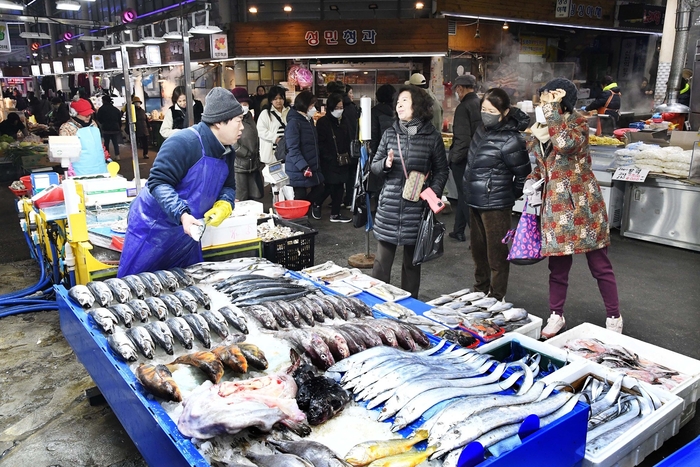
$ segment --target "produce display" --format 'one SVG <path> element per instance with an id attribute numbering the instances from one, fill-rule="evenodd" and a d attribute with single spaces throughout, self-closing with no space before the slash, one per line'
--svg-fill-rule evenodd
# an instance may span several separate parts
<path id="1" fill-rule="evenodd" d="M 618 146 L 623 145 L 625 143 L 614 137 L 606 136 L 601 136 L 589 135 L 589 142 L 591 145 L 614 146 Z"/>

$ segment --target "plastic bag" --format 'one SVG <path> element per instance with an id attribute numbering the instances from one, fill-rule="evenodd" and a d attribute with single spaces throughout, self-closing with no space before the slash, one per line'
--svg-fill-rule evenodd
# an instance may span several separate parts
<path id="1" fill-rule="evenodd" d="M 419 228 L 412 264 L 417 266 L 431 260 L 437 259 L 443 255 L 444 251 L 444 237 L 446 229 L 443 223 L 435 219 L 433 211 L 426 207 Z"/>

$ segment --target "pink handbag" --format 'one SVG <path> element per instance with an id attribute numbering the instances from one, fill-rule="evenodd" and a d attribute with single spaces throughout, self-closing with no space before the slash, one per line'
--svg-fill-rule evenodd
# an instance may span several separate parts
<path id="1" fill-rule="evenodd" d="M 526 201 L 519 222 L 515 230 L 509 230 L 506 236 L 503 238 L 502 243 L 507 243 L 512 240 L 512 244 L 507 259 L 514 264 L 521 265 L 529 265 L 534 264 L 544 259 L 541 253 L 541 240 L 540 219 L 538 215 L 527 213 L 527 199 Z"/>

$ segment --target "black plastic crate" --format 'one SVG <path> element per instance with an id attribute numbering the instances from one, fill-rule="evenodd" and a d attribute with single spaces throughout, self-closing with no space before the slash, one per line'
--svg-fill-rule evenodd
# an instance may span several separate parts
<path id="1" fill-rule="evenodd" d="M 297 231 L 303 232 L 303 234 L 278 240 L 267 242 L 263 242 L 263 257 L 275 263 L 280 264 L 288 269 L 297 271 L 314 265 L 314 248 L 315 236 L 319 232 L 311 228 L 281 219 L 275 218 L 274 220 L 275 224 L 285 226 Z"/>

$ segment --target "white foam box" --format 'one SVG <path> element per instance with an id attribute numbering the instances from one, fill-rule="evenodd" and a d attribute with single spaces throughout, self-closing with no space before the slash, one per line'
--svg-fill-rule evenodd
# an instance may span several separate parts
<path id="1" fill-rule="evenodd" d="M 235 202 L 235 206 L 233 211 L 232 216 L 236 217 L 241 216 L 251 216 L 260 217 L 264 212 L 264 208 L 263 203 L 257 201 L 251 200 L 247 200 L 245 201 L 239 201 Z"/>
<path id="2" fill-rule="evenodd" d="M 84 200 L 86 206 L 105 205 L 115 204 L 127 202 L 127 187 L 128 183 L 126 179 L 122 177 L 111 177 L 108 173 L 102 176 L 75 177 L 75 181 L 79 183 L 83 186 Z"/>
<path id="3" fill-rule="evenodd" d="M 217 227 L 207 226 L 205 229 L 201 239 L 202 248 L 224 245 L 242 241 L 251 240 L 258 238 L 257 229 L 257 220 L 255 216 L 232 216 L 224 220 L 221 225 Z"/>
<path id="4" fill-rule="evenodd" d="M 518 342 L 522 347 L 535 353 L 539 353 L 542 357 L 542 365 L 546 366 L 546 359 L 553 360 L 557 366 L 567 365 L 576 360 L 572 360 L 572 355 L 564 350 L 540 341 L 526 335 L 513 332 L 504 334 L 502 337 L 478 347 L 476 350 L 481 353 L 488 353 L 494 355 L 495 359 L 504 358 L 509 355 L 510 343 L 514 341 Z"/>
<path id="5" fill-rule="evenodd" d="M 511 334 L 513 333 L 520 334 L 533 338 L 531 339 L 539 340 L 543 322 L 542 318 L 536 316 L 530 313 L 529 315 L 531 322 L 509 333 L 504 334 L 507 335 Z"/>
<path id="6" fill-rule="evenodd" d="M 680 426 L 684 426 L 695 416 L 696 402 L 700 397 L 700 361 L 628 336 L 610 331 L 604 328 L 588 323 L 584 323 L 548 340 L 549 344 L 563 349 L 568 340 L 582 338 L 595 338 L 606 344 L 620 345 L 635 353 L 641 357 L 691 377 L 674 388 L 669 393 L 679 396 L 684 402 Z M 584 360 L 586 359 L 572 353 L 572 358 Z"/>
<path id="7" fill-rule="evenodd" d="M 662 403 L 661 407 L 645 417 L 606 447 L 594 453 L 585 452 L 582 467 L 633 467 L 642 462 L 644 458 L 656 450 L 667 440 L 678 433 L 683 405 L 683 399 L 659 388 L 645 383 L 641 383 L 646 391 L 657 396 Z M 541 381 L 546 384 L 557 382 L 573 384 L 592 374 L 602 380 L 612 381 L 620 374 L 594 362 L 584 361 L 579 361 L 565 367 L 545 377 Z M 630 377 L 626 377 L 623 381 L 623 387 L 629 390 L 638 381 Z"/>

